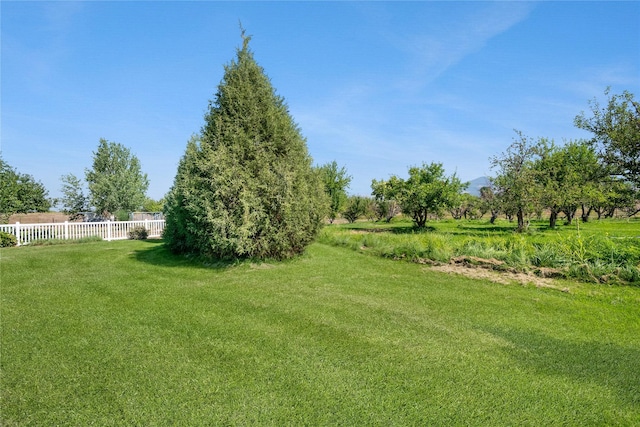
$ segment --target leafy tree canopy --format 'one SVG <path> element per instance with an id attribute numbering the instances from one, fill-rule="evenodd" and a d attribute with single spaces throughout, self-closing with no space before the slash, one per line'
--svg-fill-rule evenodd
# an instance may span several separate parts
<path id="1" fill-rule="evenodd" d="M 82 212 L 86 212 L 90 209 L 88 197 L 85 194 L 82 181 L 79 178 L 72 174 L 61 176 L 62 185 L 61 189 L 63 196 L 59 201 L 62 207 L 63 212 L 69 215 L 70 220 L 78 219 L 82 217 Z"/>
<path id="2" fill-rule="evenodd" d="M 324 183 L 325 191 L 329 197 L 330 201 L 329 218 L 332 223 L 344 207 L 347 200 L 347 196 L 346 189 L 348 188 L 352 178 L 351 176 L 347 174 L 345 167 L 339 167 L 335 160 L 319 167 Z"/>
<path id="3" fill-rule="evenodd" d="M 535 210 L 540 201 L 540 189 L 537 183 L 537 171 L 532 167 L 539 154 L 539 145 L 519 131 L 515 131 L 519 137 L 514 139 L 513 143 L 502 154 L 489 158 L 493 169 L 497 169 L 497 176 L 492 179 L 492 185 L 501 205 L 503 211 L 516 214 L 518 222 L 518 231 L 525 230 L 525 215 Z"/>
<path id="4" fill-rule="evenodd" d="M 19 173 L 0 157 L 0 223 L 7 223 L 11 215 L 18 213 L 25 213 L 33 211 L 40 212 L 46 212 L 50 209 L 51 203 L 48 197 L 48 192 L 42 183 L 35 180 L 31 175 Z"/>
<path id="5" fill-rule="evenodd" d="M 467 183 L 462 183 L 455 174 L 449 177 L 445 176 L 445 172 L 442 163 L 432 163 L 428 165 L 423 163 L 421 167 L 409 167 L 409 178 L 405 180 L 394 175 L 387 181 L 373 181 L 372 186 L 375 197 L 383 197 L 389 200 L 397 200 L 403 213 L 411 216 L 417 227 L 424 227 L 429 214 L 439 214 L 458 204 L 462 191 L 467 187 Z"/>
<path id="6" fill-rule="evenodd" d="M 368 206 L 369 200 L 361 196 L 350 196 L 347 200 L 345 209 L 343 213 L 344 218 L 350 223 L 354 222 L 363 215 L 365 214 Z"/>
<path id="7" fill-rule="evenodd" d="M 577 127 L 593 133 L 592 144 L 596 147 L 604 163 L 611 168 L 611 173 L 623 176 L 629 181 L 634 184 L 636 188 L 640 188 L 640 103 L 634 100 L 634 95 L 626 90 L 620 95 L 610 93 L 610 87 L 604 92 L 608 98 L 606 106 L 601 106 L 596 99 L 590 101 L 591 113 L 590 117 L 583 112 L 575 118 L 574 123 Z"/>
<path id="8" fill-rule="evenodd" d="M 145 200 L 145 195 L 149 184 L 147 175 L 142 172 L 140 163 L 137 157 L 131 153 L 129 149 L 122 144 L 111 142 L 101 138 L 97 150 L 94 154 L 92 168 L 84 170 L 89 189 L 91 203 L 100 214 L 113 214 L 119 211 L 135 211 L 141 208 Z"/>

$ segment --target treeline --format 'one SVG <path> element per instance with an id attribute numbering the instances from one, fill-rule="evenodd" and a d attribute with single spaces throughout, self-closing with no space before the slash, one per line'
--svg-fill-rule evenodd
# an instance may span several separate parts
<path id="1" fill-rule="evenodd" d="M 143 173 L 139 159 L 124 145 L 101 138 L 94 154 L 91 168 L 86 168 L 84 180 L 71 173 L 61 177 L 61 198 L 49 198 L 48 191 L 42 183 L 34 179 L 31 175 L 21 174 L 0 158 L 0 223 L 6 223 L 14 213 L 45 212 L 56 206 L 73 220 L 80 219 L 89 212 L 100 218 L 112 218 L 127 221 L 130 212 L 135 211 L 158 212 L 163 210 L 164 200 L 154 200 L 146 196 L 149 183 L 147 174 Z"/>
<path id="2" fill-rule="evenodd" d="M 237 50 L 237 57 L 224 67 L 225 72 L 205 115 L 203 128 L 188 143 L 175 175 L 174 183 L 163 201 L 154 201 L 147 198 L 148 179 L 135 155 L 122 145 L 102 139 L 83 180 L 70 174 L 62 177 L 64 197 L 57 201 L 48 200 L 46 189 L 31 177 L 19 174 L 5 163 L 1 162 L 0 210 L 5 218 L 16 212 L 47 209 L 56 201 L 67 212 L 74 215 L 89 210 L 118 217 L 134 210 L 163 210 L 166 217 L 165 242 L 172 251 L 213 258 L 288 258 L 300 253 L 316 237 L 324 219 L 335 220 L 339 215 L 352 222 L 364 215 L 372 219 L 389 221 L 401 212 L 412 218 L 418 227 L 423 227 L 429 218 L 440 216 L 448 212 L 455 217 L 475 217 L 489 211 L 493 221 L 500 213 L 517 219 L 519 231 L 526 228 L 527 219 L 546 210 L 550 212 L 552 227 L 561 213 L 569 221 L 579 212 L 585 221 L 592 212 L 605 216 L 620 208 L 635 214 L 640 184 L 640 106 L 629 92 L 609 96 L 607 103 L 603 108 L 595 100 L 590 103 L 592 115 L 579 114 L 575 119 L 575 125 L 592 133 L 594 138 L 586 141 L 571 141 L 560 146 L 544 138 L 534 140 L 519 132 L 506 151 L 490 159 L 496 174 L 478 199 L 463 193 L 468 186 L 455 175 L 447 175 L 441 163 L 434 162 L 408 168 L 408 178 L 391 176 L 388 180 L 372 180 L 372 198 L 348 197 L 346 192 L 352 177 L 335 161 L 322 166 L 313 166 L 306 143 L 283 98 L 276 93 L 264 71 L 256 62 L 249 47 L 250 37 L 242 30 L 242 47 Z"/>
<path id="3" fill-rule="evenodd" d="M 447 176 L 440 162 L 410 168 L 407 180 L 393 175 L 387 180 L 372 180 L 372 197 L 347 196 L 346 191 L 351 177 L 334 162 L 321 167 L 325 180 L 325 187 L 332 200 L 330 222 L 339 215 L 351 222 L 363 216 L 373 219 L 388 221 L 400 212 L 412 218 L 416 226 L 424 227 L 428 218 L 449 214 L 454 218 L 478 219 L 489 213 L 492 224 L 501 213 L 509 219 L 516 219 L 519 232 L 526 229 L 532 216 L 540 218 L 547 212 L 550 227 L 555 227 L 560 216 L 569 224 L 578 214 L 582 221 L 588 221 L 593 213 L 599 218 L 613 216 L 617 210 L 631 216 L 640 212 L 640 105 L 628 91 L 612 96 L 607 89 L 608 103 L 602 108 L 595 100 L 590 103 L 592 115 L 582 113 L 575 118 L 575 125 L 592 133 L 592 139 L 569 141 L 560 146 L 546 138 L 531 139 L 518 130 L 511 145 L 503 153 L 489 158 L 496 175 L 490 178 L 490 185 L 480 189 L 480 197 L 463 192 L 468 187 L 455 174 Z"/>

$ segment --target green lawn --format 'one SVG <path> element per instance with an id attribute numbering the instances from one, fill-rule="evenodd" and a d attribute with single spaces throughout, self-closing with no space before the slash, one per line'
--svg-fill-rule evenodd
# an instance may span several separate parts
<path id="1" fill-rule="evenodd" d="M 424 266 L 369 256 L 343 248 L 314 243 L 303 257 L 282 263 L 204 265 L 168 254 L 158 241 L 121 241 L 0 249 L 1 380 L 0 425 L 22 425 L 358 425 L 640 425 L 640 287 L 569 283 L 570 293 L 530 286 L 502 285 L 433 272 Z"/>

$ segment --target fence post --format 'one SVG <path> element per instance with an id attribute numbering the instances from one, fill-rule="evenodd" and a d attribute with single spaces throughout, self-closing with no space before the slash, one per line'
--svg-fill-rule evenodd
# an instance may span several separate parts
<path id="1" fill-rule="evenodd" d="M 17 247 L 21 245 L 21 240 L 20 235 L 21 237 L 20 228 L 20 223 L 18 220 L 15 224 L 15 231 L 17 243 Z"/>
<path id="2" fill-rule="evenodd" d="M 112 235 L 111 228 L 111 221 L 107 221 L 107 241 L 111 241 L 111 233 Z"/>
<path id="3" fill-rule="evenodd" d="M 67 240 L 69 239 L 68 226 L 68 221 L 65 221 L 64 224 L 64 239 Z"/>

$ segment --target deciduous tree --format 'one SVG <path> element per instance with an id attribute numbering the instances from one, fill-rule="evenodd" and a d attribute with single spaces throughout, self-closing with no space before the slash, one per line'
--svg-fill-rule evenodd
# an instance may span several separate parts
<path id="1" fill-rule="evenodd" d="M 540 188 L 537 184 L 537 171 L 532 167 L 538 156 L 538 148 L 534 141 L 517 131 L 518 138 L 514 138 L 513 143 L 502 154 L 489 158 L 493 169 L 497 169 L 497 176 L 491 179 L 495 192 L 500 199 L 503 211 L 515 213 L 518 223 L 517 230 L 522 232 L 525 228 L 525 216 L 536 210 L 536 206 L 540 201 Z"/>
<path id="2" fill-rule="evenodd" d="M 496 194 L 491 186 L 484 186 L 480 188 L 481 211 L 488 211 L 491 213 L 490 222 L 493 225 L 500 212 L 500 201 Z"/>
<path id="3" fill-rule="evenodd" d="M 25 213 L 33 211 L 38 212 L 47 212 L 51 206 L 51 202 L 48 198 L 48 192 L 42 183 L 34 179 L 31 175 L 19 173 L 0 157 L 0 223 L 7 223 L 11 215 L 18 213 Z"/>
<path id="4" fill-rule="evenodd" d="M 399 178 L 393 176 L 387 181 L 382 180 L 378 181 L 374 179 L 371 185 L 373 195 L 377 206 L 378 220 L 385 219 L 386 222 L 390 222 L 392 218 L 393 218 L 401 212 L 399 203 L 395 198 L 394 190 L 397 186 L 396 182 Z"/>
<path id="5" fill-rule="evenodd" d="M 319 167 L 324 183 L 325 190 L 330 200 L 329 214 L 329 219 L 332 224 L 333 222 L 344 206 L 347 200 L 347 196 L 346 189 L 348 188 L 352 178 L 347 172 L 344 166 L 340 168 L 335 160 L 331 162 Z"/>
<path id="6" fill-rule="evenodd" d="M 583 112 L 575 118 L 574 123 L 577 127 L 593 133 L 592 143 L 605 163 L 610 167 L 613 174 L 624 176 L 630 182 L 638 189 L 640 189 L 640 103 L 634 100 L 634 95 L 626 90 L 621 94 L 611 94 L 610 88 L 606 88 L 605 94 L 608 98 L 606 106 L 601 107 L 596 98 L 589 102 L 591 110 L 591 117 Z"/>
<path id="7" fill-rule="evenodd" d="M 402 212 L 412 217 L 416 227 L 424 227 L 429 214 L 439 214 L 458 204 L 462 192 L 468 184 L 461 182 L 455 173 L 449 177 L 445 176 L 445 172 L 442 163 L 434 163 L 428 164 L 424 163 L 421 167 L 409 167 L 409 176 L 407 180 L 393 176 L 384 185 L 375 180 L 373 185 L 387 187 L 388 197 L 393 200 L 398 200 Z"/>
<path id="8" fill-rule="evenodd" d="M 86 212 L 90 209 L 88 197 L 85 194 L 82 181 L 79 178 L 72 174 L 68 174 L 61 177 L 62 185 L 61 189 L 63 196 L 60 200 L 61 207 L 63 212 L 68 215 L 71 220 L 75 220 L 82 217 L 82 212 Z"/>
<path id="9" fill-rule="evenodd" d="M 348 198 L 343 214 L 343 217 L 350 223 L 352 223 L 365 214 L 368 206 L 369 200 L 361 196 L 352 196 Z"/>
<path id="10" fill-rule="evenodd" d="M 99 214 L 113 214 L 119 211 L 132 211 L 139 210 L 142 206 L 149 183 L 146 174 L 142 172 L 140 163 L 137 157 L 124 145 L 101 138 L 96 152 L 94 152 L 92 169 L 85 169 L 86 180 L 88 184 L 90 196 L 90 202 L 96 209 Z"/>

